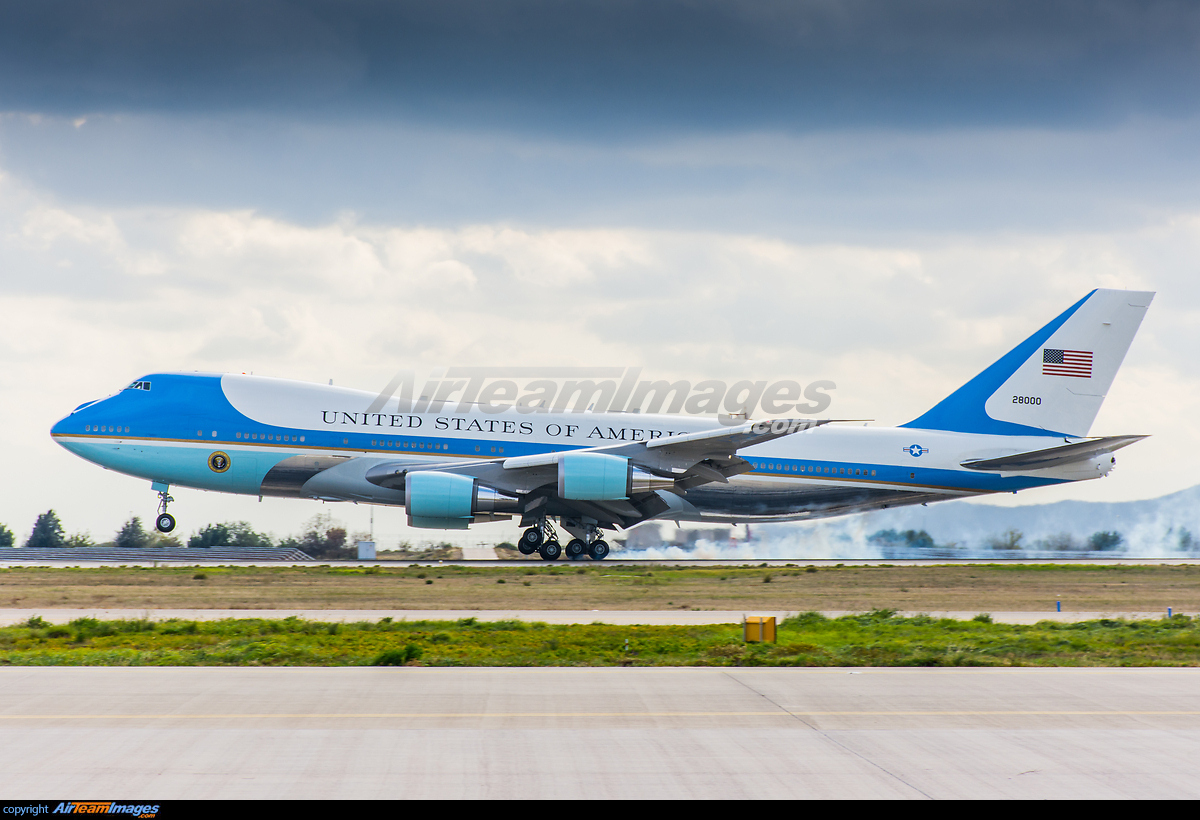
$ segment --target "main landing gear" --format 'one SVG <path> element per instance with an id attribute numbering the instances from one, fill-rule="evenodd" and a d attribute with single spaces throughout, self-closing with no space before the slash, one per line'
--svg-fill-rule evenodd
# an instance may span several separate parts
<path id="1" fill-rule="evenodd" d="M 162 533 L 170 533 L 176 526 L 176 519 L 166 511 L 168 503 L 174 500 L 168 493 L 166 488 L 158 493 L 159 497 L 159 512 L 155 524 L 157 530 Z"/>
<path id="2" fill-rule="evenodd" d="M 581 539 L 574 539 L 567 543 L 566 551 L 568 558 L 572 560 L 581 560 L 586 556 L 596 561 L 603 560 L 609 553 L 609 545 L 596 534 L 591 534 L 590 543 Z"/>
<path id="3" fill-rule="evenodd" d="M 557 539 L 557 534 L 548 520 L 543 518 L 538 524 L 526 530 L 519 539 L 518 548 L 522 554 L 530 555 L 537 551 L 543 560 L 550 561 L 557 560 L 562 553 L 562 549 Z"/>
<path id="4" fill-rule="evenodd" d="M 524 531 L 518 543 L 518 549 L 522 554 L 529 555 L 538 552 L 542 559 L 548 561 L 557 560 L 564 551 L 558 542 L 557 533 L 547 519 L 543 519 L 540 523 Z M 570 560 L 580 560 L 586 556 L 598 561 L 604 559 L 609 553 L 609 546 L 600 537 L 599 530 L 594 527 L 588 527 L 583 538 L 574 538 L 567 543 L 565 553 Z"/>

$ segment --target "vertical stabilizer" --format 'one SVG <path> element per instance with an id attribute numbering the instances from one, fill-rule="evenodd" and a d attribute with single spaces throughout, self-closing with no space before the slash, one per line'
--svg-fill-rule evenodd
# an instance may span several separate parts
<path id="1" fill-rule="evenodd" d="M 1086 436 L 1155 294 L 1150 292 L 1096 289 L 927 412 L 902 427 L 1004 435 L 1033 435 Z"/>

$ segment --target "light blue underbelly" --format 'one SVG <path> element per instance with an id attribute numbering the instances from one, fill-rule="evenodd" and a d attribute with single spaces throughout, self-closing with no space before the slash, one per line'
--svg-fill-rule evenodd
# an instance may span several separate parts
<path id="1" fill-rule="evenodd" d="M 122 443 L 75 441 L 64 441 L 64 446 L 81 457 L 118 472 L 170 484 L 223 492 L 258 495 L 264 475 L 276 464 L 296 453 L 286 451 L 257 452 L 217 446 L 195 447 L 169 447 L 146 445 L 135 441 Z M 209 468 L 209 456 L 219 451 L 229 455 L 229 468 L 222 473 Z"/>

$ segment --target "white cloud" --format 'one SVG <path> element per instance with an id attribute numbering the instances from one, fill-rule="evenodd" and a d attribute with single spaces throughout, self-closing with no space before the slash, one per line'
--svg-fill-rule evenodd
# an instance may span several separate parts
<path id="1" fill-rule="evenodd" d="M 457 364 L 640 364 L 656 375 L 689 378 L 826 378 L 838 382 L 834 412 L 899 424 L 921 412 L 1095 286 L 1159 289 L 1160 295 L 1096 425 L 1104 433 L 1153 433 L 1157 437 L 1123 452 L 1122 469 L 1109 479 L 1018 500 L 1149 497 L 1196 483 L 1184 454 L 1200 443 L 1191 408 L 1200 405 L 1200 363 L 1194 361 L 1200 294 L 1191 263 L 1200 247 L 1200 215 L 1180 214 L 1149 227 L 1120 232 L 915 239 L 890 245 L 800 244 L 769 236 L 613 228 L 561 229 L 485 224 L 449 228 L 359 223 L 351 219 L 309 226 L 253 212 L 145 208 L 103 211 L 61 205 L 0 179 L 0 376 L 6 408 L 0 436 L 10 467 L 28 478 L 7 493 L 0 519 L 18 531 L 50 505 L 66 508 L 68 529 L 114 530 L 131 508 L 149 515 L 153 501 L 147 488 L 64 455 L 44 433 L 75 404 L 106 394 L 137 376 L 163 368 L 245 371 L 378 388 L 397 368 Z M 312 513 L 308 506 L 277 503 L 245 508 L 237 501 L 209 495 L 194 508 L 234 517 L 261 516 L 263 527 L 289 532 Z"/>

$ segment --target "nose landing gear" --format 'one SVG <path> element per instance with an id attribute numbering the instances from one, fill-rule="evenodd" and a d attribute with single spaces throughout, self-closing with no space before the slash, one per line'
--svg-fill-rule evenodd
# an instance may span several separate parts
<path id="1" fill-rule="evenodd" d="M 174 530 L 176 526 L 176 519 L 166 511 L 168 503 L 174 500 L 168 493 L 167 488 L 158 492 L 159 498 L 159 513 L 156 519 L 155 525 L 157 530 L 162 533 L 168 533 Z"/>

